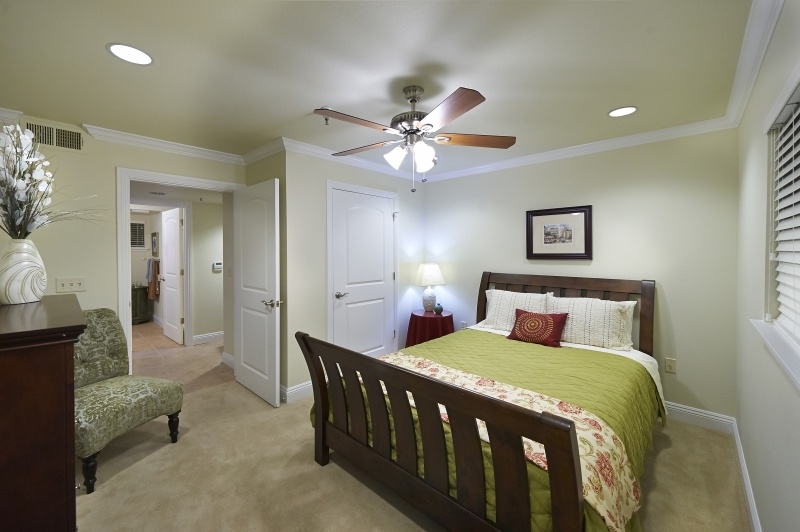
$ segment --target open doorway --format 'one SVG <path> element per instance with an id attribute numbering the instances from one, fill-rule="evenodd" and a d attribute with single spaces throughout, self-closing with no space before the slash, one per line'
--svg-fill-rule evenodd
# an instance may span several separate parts
<path id="1" fill-rule="evenodd" d="M 224 199 L 230 192 L 244 186 L 235 184 L 188 177 L 117 168 L 118 274 L 118 312 L 129 343 L 129 351 L 132 351 L 133 325 L 132 288 L 136 283 L 135 265 L 136 259 L 128 243 L 128 231 L 135 214 L 131 212 L 131 205 L 153 207 L 161 209 L 177 207 L 184 209 L 184 226 L 188 229 L 198 225 L 202 226 L 207 217 L 200 211 L 215 210 L 222 213 L 222 228 L 215 229 L 219 233 L 229 230 L 228 209 Z M 184 347 L 189 348 L 224 340 L 224 332 L 230 326 L 209 326 L 205 309 L 213 309 L 225 314 L 224 306 L 229 299 L 225 294 L 229 272 L 224 269 L 226 250 L 220 255 L 218 250 L 209 254 L 204 246 L 199 246 L 191 236 L 187 236 L 184 251 L 183 297 Z M 208 280 L 209 276 L 216 276 L 217 280 L 224 279 L 219 293 L 214 293 Z M 232 357 L 222 349 L 222 357 L 226 364 L 232 365 Z M 150 233 L 157 232 L 161 246 L 161 231 L 147 231 L 147 237 L 150 244 Z M 214 304 L 202 304 L 203 297 L 212 299 Z M 146 256 L 139 255 L 139 262 L 147 264 Z M 226 248 L 231 242 L 226 242 L 222 245 Z"/>
<path id="2" fill-rule="evenodd" d="M 179 347 L 185 344 L 184 331 L 184 308 L 189 308 L 193 299 L 189 279 L 191 275 L 190 262 L 186 260 L 192 239 L 186 238 L 186 231 L 190 226 L 183 222 L 191 217 L 191 208 L 177 207 L 174 201 L 157 204 L 131 204 L 131 319 L 133 327 L 133 352 L 151 349 Z M 216 243 L 220 257 L 222 253 L 222 231 L 220 226 Z M 132 184 L 134 201 L 141 201 L 137 184 Z M 217 224 L 221 226 L 222 219 L 220 214 Z M 218 290 L 222 291 L 221 281 Z"/>

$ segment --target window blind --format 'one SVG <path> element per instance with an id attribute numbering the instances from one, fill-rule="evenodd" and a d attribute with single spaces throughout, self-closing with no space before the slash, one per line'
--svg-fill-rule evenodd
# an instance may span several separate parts
<path id="1" fill-rule="evenodd" d="M 130 227 L 130 240 L 132 249 L 141 250 L 145 250 L 145 224 L 140 222 L 131 222 Z"/>
<path id="2" fill-rule="evenodd" d="M 772 258 L 775 262 L 775 282 L 777 290 L 778 315 L 775 320 L 779 327 L 800 344 L 800 105 L 795 105 L 790 115 L 779 129 L 774 144 L 774 195 L 773 200 L 775 241 Z"/>

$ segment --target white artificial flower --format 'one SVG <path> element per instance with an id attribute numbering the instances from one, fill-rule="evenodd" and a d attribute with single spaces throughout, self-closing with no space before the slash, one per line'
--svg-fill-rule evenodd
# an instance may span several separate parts
<path id="1" fill-rule="evenodd" d="M 43 168 L 39 166 L 35 168 L 31 175 L 32 178 L 37 181 L 40 181 L 47 176 Z"/>

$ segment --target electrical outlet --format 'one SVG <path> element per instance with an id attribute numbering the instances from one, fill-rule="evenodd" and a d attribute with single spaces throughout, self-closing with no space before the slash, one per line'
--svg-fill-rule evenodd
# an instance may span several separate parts
<path id="1" fill-rule="evenodd" d="M 461 321 L 460 324 L 462 329 L 467 327 L 467 322 L 465 321 Z"/>
<path id="2" fill-rule="evenodd" d="M 665 372 L 675 374 L 677 370 L 677 364 L 676 359 L 672 358 L 666 358 L 665 361 Z"/>
<path id="3" fill-rule="evenodd" d="M 56 279 L 56 292 L 59 293 L 82 292 L 86 291 L 86 277 L 60 277 Z"/>

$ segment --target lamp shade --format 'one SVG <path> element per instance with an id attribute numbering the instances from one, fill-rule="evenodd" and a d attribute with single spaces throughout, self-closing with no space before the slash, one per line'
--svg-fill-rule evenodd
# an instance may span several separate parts
<path id="1" fill-rule="evenodd" d="M 424 263 L 419 266 L 415 280 L 415 284 L 419 286 L 426 286 L 444 285 L 446 284 L 438 264 L 434 263 Z"/>

